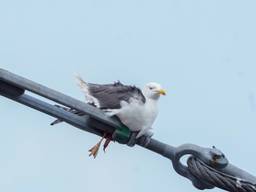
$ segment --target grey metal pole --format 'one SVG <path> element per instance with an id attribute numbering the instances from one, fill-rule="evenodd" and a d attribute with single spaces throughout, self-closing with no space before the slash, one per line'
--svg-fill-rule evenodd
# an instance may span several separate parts
<path id="1" fill-rule="evenodd" d="M 87 132 L 95 134 L 99 136 L 102 136 L 101 132 L 92 128 L 89 124 L 90 118 L 90 116 L 89 115 L 85 115 L 82 117 L 76 115 L 72 113 L 70 113 L 66 111 L 40 100 L 25 94 L 15 98 L 9 98 L 17 102 L 27 106 L 54 117 L 62 119 L 69 124 Z"/>
<path id="2" fill-rule="evenodd" d="M 69 96 L 63 94 L 59 92 L 42 85 L 22 77 L 5 70 L 0 68 L 0 80 L 20 88 L 24 90 L 26 90 L 41 96 L 53 101 L 78 110 L 85 113 L 86 114 L 90 114 L 93 118 L 98 119 L 102 122 L 114 127 L 118 127 L 121 126 L 119 122 L 113 119 L 108 117 L 100 110 L 96 109 L 96 108 L 85 103 L 77 100 Z"/>

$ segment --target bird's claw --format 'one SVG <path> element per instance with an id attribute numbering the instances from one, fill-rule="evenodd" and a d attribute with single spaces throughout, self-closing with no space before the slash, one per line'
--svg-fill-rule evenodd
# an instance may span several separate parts
<path id="1" fill-rule="evenodd" d="M 105 153 L 107 146 L 108 148 L 109 143 L 111 142 L 112 138 L 105 133 L 99 142 L 89 150 L 90 154 L 89 152 L 89 156 L 93 156 L 95 160 L 95 158 L 96 158 L 100 147 L 102 142 L 103 142 L 104 138 L 106 139 L 103 146 L 103 150 Z"/>
<path id="2" fill-rule="evenodd" d="M 138 133 L 139 132 L 132 132 L 129 140 L 127 144 L 128 146 L 133 147 L 136 143 L 136 137 Z"/>
<path id="3" fill-rule="evenodd" d="M 128 146 L 133 147 L 138 141 L 139 139 L 139 142 L 145 144 L 143 145 L 148 145 L 152 136 L 154 135 L 154 133 L 150 131 L 148 131 L 143 135 L 146 136 L 142 138 L 138 137 L 139 132 L 132 132 L 132 133 L 129 140 L 127 144 Z"/>
<path id="4" fill-rule="evenodd" d="M 93 156 L 94 158 L 94 160 L 97 156 L 100 146 L 100 142 L 98 143 L 89 150 L 90 154 L 89 152 L 89 156 Z"/>
<path id="5" fill-rule="evenodd" d="M 90 154 L 88 155 L 91 156 L 93 155 L 94 159 L 96 158 L 101 144 L 103 140 L 105 135 L 104 135 L 98 143 L 89 150 Z"/>

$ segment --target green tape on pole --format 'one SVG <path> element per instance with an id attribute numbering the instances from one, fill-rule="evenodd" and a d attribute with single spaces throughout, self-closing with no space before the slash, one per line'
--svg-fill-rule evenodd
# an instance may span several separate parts
<path id="1" fill-rule="evenodd" d="M 127 144 L 130 138 L 131 132 L 127 127 L 123 125 L 123 126 L 117 128 L 113 134 L 113 139 L 119 143 L 123 144 Z"/>

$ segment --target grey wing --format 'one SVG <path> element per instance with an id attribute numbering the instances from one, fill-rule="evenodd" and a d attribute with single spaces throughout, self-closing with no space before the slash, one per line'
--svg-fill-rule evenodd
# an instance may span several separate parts
<path id="1" fill-rule="evenodd" d="M 103 85 L 97 84 L 87 83 L 90 95 L 97 99 L 99 103 L 99 107 L 102 109 L 117 109 L 121 108 L 120 101 L 125 101 L 129 103 L 132 99 L 130 98 L 135 99 L 144 104 L 146 100 L 141 90 L 138 88 L 134 86 L 130 86 L 124 85 L 119 82 L 117 82 L 113 84 L 107 84 Z"/>

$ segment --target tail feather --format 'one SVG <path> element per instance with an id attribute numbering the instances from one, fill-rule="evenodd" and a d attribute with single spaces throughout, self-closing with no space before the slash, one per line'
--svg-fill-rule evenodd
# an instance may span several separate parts
<path id="1" fill-rule="evenodd" d="M 97 107 L 98 108 L 100 108 L 100 105 L 98 99 L 96 98 L 90 93 L 89 84 L 84 81 L 79 75 L 75 75 L 76 81 L 77 79 L 77 84 L 83 92 L 85 95 L 86 102 L 91 104 Z"/>
<path id="2" fill-rule="evenodd" d="M 75 74 L 76 81 L 77 79 L 77 84 L 82 90 L 85 94 L 89 94 L 88 84 L 80 77 L 82 76 L 76 75 Z"/>

